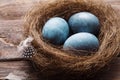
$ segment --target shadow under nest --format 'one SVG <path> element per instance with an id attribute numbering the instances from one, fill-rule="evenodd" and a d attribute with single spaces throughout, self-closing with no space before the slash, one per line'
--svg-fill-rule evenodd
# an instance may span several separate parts
<path id="1" fill-rule="evenodd" d="M 120 40 L 120 28 L 118 24 L 119 21 L 117 13 L 112 9 L 110 5 L 105 3 L 101 1 L 95 0 L 53 0 L 49 1 L 44 1 L 35 5 L 28 13 L 25 18 L 25 25 L 24 23 L 25 35 L 27 37 L 29 35 L 33 37 L 34 39 L 33 44 L 34 46 L 37 50 L 37 52 L 31 59 L 37 66 L 39 69 L 41 77 L 42 76 L 46 78 L 46 79 L 50 79 L 65 80 L 69 79 L 73 80 L 82 79 L 82 80 L 88 78 L 92 76 L 98 71 L 111 61 L 111 60 L 117 56 L 120 51 L 120 44 L 119 46 Z M 100 47 L 98 51 L 94 53 L 90 52 L 86 52 L 88 53 L 92 53 L 93 55 L 86 56 L 82 56 L 70 55 L 70 52 L 63 51 L 60 47 L 53 45 L 52 45 L 44 40 L 43 40 L 41 31 L 43 26 L 48 19 L 52 17 L 57 17 L 55 16 L 61 17 L 67 20 L 73 14 L 79 12 L 81 12 L 84 11 L 90 12 L 94 14 L 99 18 L 101 26 L 100 27 L 100 33 L 98 37 L 100 42 Z M 82 53 L 82 51 L 77 52 L 80 53 Z"/>

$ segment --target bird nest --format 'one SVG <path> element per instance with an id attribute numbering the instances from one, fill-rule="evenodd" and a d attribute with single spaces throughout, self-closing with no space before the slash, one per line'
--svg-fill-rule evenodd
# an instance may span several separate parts
<path id="1" fill-rule="evenodd" d="M 35 5 L 28 13 L 25 18 L 25 26 L 24 24 L 25 34 L 26 36 L 30 35 L 31 36 L 34 38 L 33 45 L 36 48 L 37 52 L 31 59 L 32 61 L 36 63 L 39 69 L 40 73 L 40 75 L 49 79 L 61 79 L 59 80 L 68 79 L 82 79 L 82 80 L 89 77 L 93 75 L 107 64 L 114 58 L 117 56 L 120 50 L 119 48 L 120 38 L 120 27 L 118 26 L 118 22 L 119 20 L 117 15 L 115 11 L 112 9 L 110 5 L 103 2 L 99 0 L 100 1 L 96 0 L 50 0 L 48 1 L 44 1 Z M 62 46 L 56 46 L 44 40 L 42 36 L 42 29 L 47 20 L 53 17 L 57 17 L 55 16 L 61 17 L 67 20 L 68 20 L 70 16 L 74 14 L 75 13 L 82 12 L 85 11 L 90 12 L 94 14 L 99 18 L 100 22 L 100 32 L 98 38 L 100 42 L 100 46 L 98 51 L 96 52 L 87 52 L 85 53 L 89 53 L 92 55 L 84 56 L 77 56 L 79 55 L 69 54 L 72 52 L 68 51 L 68 52 L 63 50 L 61 47 Z M 83 53 L 83 51 L 79 51 L 78 53 Z"/>

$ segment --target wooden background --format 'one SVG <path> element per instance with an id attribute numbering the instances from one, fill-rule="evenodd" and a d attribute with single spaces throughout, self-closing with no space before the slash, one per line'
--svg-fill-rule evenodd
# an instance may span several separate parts
<path id="1" fill-rule="evenodd" d="M 22 26 L 24 23 L 24 16 L 29 9 L 36 3 L 43 0 L 0 0 L 0 59 L 5 58 L 9 58 L 20 57 L 20 54 L 17 53 L 17 46 L 20 42 L 20 41 L 24 39 L 23 32 L 23 26 Z M 33 67 L 30 62 L 26 61 L 13 61 L 11 62 L 0 62 L 0 78 L 7 76 L 11 72 L 18 76 L 30 77 L 30 80 L 41 80 L 39 73 Z M 104 72 L 101 72 L 96 75 L 92 80 L 120 80 L 120 58 L 118 57 L 106 68 Z M 106 3 L 110 3 L 115 10 L 120 14 L 120 0 L 105 0 Z"/>

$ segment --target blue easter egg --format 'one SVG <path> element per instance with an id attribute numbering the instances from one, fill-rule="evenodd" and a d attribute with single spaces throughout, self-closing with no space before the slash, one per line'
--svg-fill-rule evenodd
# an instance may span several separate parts
<path id="1" fill-rule="evenodd" d="M 100 30 L 99 26 L 100 26 L 99 20 L 96 16 L 91 13 L 87 12 L 79 12 L 81 13 L 77 13 L 71 16 L 68 22 L 72 31 L 73 31 L 73 33 L 83 32 L 87 32 L 97 35 L 99 32 L 99 28 Z"/>
<path id="2" fill-rule="evenodd" d="M 49 41 L 54 44 L 59 45 L 63 44 L 68 37 L 69 35 L 69 27 L 67 23 L 64 19 L 58 17 L 54 17 L 54 18 L 49 19 L 45 24 L 43 28 L 42 33 L 43 38 Z"/>
<path id="3" fill-rule="evenodd" d="M 97 37 L 90 33 L 80 32 L 82 33 L 77 33 L 71 36 L 66 40 L 64 44 L 63 49 L 68 50 L 80 50 L 93 51 L 98 50 L 99 46 L 99 39 L 98 41 Z"/>

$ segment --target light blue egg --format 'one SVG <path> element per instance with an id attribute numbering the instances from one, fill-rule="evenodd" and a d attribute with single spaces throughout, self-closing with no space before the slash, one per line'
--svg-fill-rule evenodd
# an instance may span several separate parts
<path id="1" fill-rule="evenodd" d="M 83 32 L 87 32 L 97 35 L 99 33 L 100 25 L 99 20 L 96 16 L 91 13 L 87 12 L 79 12 L 81 13 L 77 13 L 71 16 L 68 22 L 72 31 L 73 31 L 73 33 Z"/>
<path id="2" fill-rule="evenodd" d="M 43 28 L 42 33 L 43 38 L 49 41 L 54 44 L 59 45 L 63 44 L 68 37 L 69 35 L 69 27 L 67 23 L 64 19 L 58 17 L 54 17 L 54 18 L 49 19 L 45 24 Z"/>
<path id="3" fill-rule="evenodd" d="M 66 40 L 64 44 L 63 49 L 68 50 L 80 50 L 93 51 L 97 50 L 99 47 L 99 39 L 98 41 L 97 37 L 90 33 L 80 32 L 82 33 L 77 33 L 71 36 Z"/>

